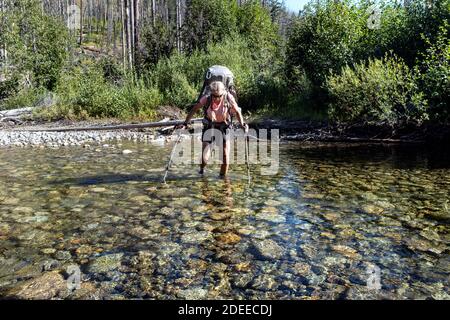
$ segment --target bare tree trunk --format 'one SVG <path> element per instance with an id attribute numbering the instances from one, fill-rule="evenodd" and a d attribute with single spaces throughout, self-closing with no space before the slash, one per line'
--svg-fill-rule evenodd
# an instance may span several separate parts
<path id="1" fill-rule="evenodd" d="M 133 20 L 134 38 L 133 37 L 134 45 L 133 50 L 134 58 L 135 60 L 136 54 L 137 50 L 138 52 L 139 38 L 139 23 L 140 19 L 139 14 L 139 0 L 133 0 L 134 6 L 134 16 Z"/>
<path id="2" fill-rule="evenodd" d="M 176 43 L 178 52 L 181 52 L 181 38 L 180 34 L 181 24 L 180 3 L 181 2 L 180 0 L 176 0 Z"/>
<path id="3" fill-rule="evenodd" d="M 135 67 L 134 66 L 135 46 L 135 0 L 129 0 L 130 14 L 130 32 L 131 30 L 130 38 L 130 42 L 131 60 L 130 58 L 131 64 L 131 68 Z"/>
<path id="4" fill-rule="evenodd" d="M 151 0 L 152 2 L 152 22 L 154 29 L 156 25 L 156 0 Z"/>
<path id="5" fill-rule="evenodd" d="M 83 0 L 80 0 L 80 31 L 79 42 L 80 46 L 82 44 L 83 30 Z"/>
<path id="6" fill-rule="evenodd" d="M 126 16 L 125 9 L 125 1 L 127 0 L 120 0 L 121 8 L 121 14 L 122 34 L 122 45 L 123 65 L 125 70 L 127 67 L 127 50 L 126 31 L 126 24 L 125 19 L 126 21 L 125 14 Z"/>
<path id="7" fill-rule="evenodd" d="M 112 2 L 111 4 L 111 0 L 107 0 L 107 46 L 108 50 L 111 46 L 112 41 L 113 42 L 112 36 L 113 38 L 113 25 L 114 17 L 113 19 L 114 6 Z"/>
<path id="8" fill-rule="evenodd" d="M 129 68 L 133 68 L 133 54 L 132 50 L 133 46 L 132 27 L 133 29 L 131 15 L 132 15 L 131 8 L 130 4 L 131 0 L 126 0 L 126 10 L 127 30 L 127 39 L 128 59 L 128 64 Z"/>

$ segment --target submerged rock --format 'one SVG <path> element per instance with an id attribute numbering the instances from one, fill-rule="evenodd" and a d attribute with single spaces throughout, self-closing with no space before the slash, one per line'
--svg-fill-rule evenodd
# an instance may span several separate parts
<path id="1" fill-rule="evenodd" d="M 376 205 L 364 205 L 362 208 L 362 209 L 365 213 L 372 214 L 381 214 L 384 210 L 383 208 L 375 206 Z"/>
<path id="2" fill-rule="evenodd" d="M 200 287 L 196 287 L 198 288 L 187 289 L 185 290 L 181 290 L 178 294 L 179 297 L 186 300 L 201 300 L 206 298 L 208 294 L 208 291 Z"/>
<path id="3" fill-rule="evenodd" d="M 286 219 L 283 215 L 279 214 L 277 209 L 273 207 L 269 207 L 267 208 L 266 208 L 256 215 L 257 218 L 260 219 L 275 223 L 282 223 L 286 222 Z"/>
<path id="4" fill-rule="evenodd" d="M 347 246 L 339 245 L 335 245 L 331 248 L 335 251 L 349 258 L 354 259 L 360 258 L 360 256 L 356 250 Z"/>
<path id="5" fill-rule="evenodd" d="M 218 235 L 216 238 L 218 241 L 224 244 L 235 244 L 241 241 L 241 237 L 231 232 L 226 232 L 228 233 Z"/>
<path id="6" fill-rule="evenodd" d="M 121 265 L 121 261 L 123 256 L 123 253 L 119 253 L 115 254 L 110 254 L 102 256 L 99 257 L 93 260 L 88 266 L 87 271 L 91 273 L 104 273 L 118 269 Z"/>
<path id="7" fill-rule="evenodd" d="M 58 251 L 55 256 L 56 259 L 61 260 L 68 260 L 72 258 L 72 254 L 71 256 L 70 252 L 66 251 Z"/>
<path id="8" fill-rule="evenodd" d="M 34 299 L 45 300 L 57 298 L 63 298 L 68 295 L 67 283 L 64 279 L 62 275 L 57 271 L 51 271 L 44 274 L 36 278 L 26 281 L 18 286 L 7 292 L 6 297 L 21 299 Z"/>
<path id="9" fill-rule="evenodd" d="M 256 250 L 257 255 L 261 258 L 269 260 L 276 260 L 281 258 L 284 254 L 284 249 L 278 245 L 275 241 L 268 239 L 264 240 L 258 241 L 257 240 L 253 241 L 253 245 Z"/>
<path id="10" fill-rule="evenodd" d="M 187 233 L 181 236 L 181 240 L 183 243 L 196 244 L 203 242 L 210 238 L 211 238 L 211 233 L 207 231 L 200 231 L 196 232 L 193 232 Z"/>
<path id="11" fill-rule="evenodd" d="M 311 270 L 311 266 L 309 264 L 301 262 L 294 263 L 293 270 L 295 274 L 305 276 L 303 275 L 309 274 Z"/>

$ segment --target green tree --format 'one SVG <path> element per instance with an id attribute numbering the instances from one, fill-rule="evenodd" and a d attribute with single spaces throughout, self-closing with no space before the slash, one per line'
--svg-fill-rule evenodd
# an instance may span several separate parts
<path id="1" fill-rule="evenodd" d="M 306 76 L 311 80 L 316 87 L 320 87 L 325 80 L 326 76 L 331 72 L 340 70 L 346 64 L 353 63 L 357 46 L 365 27 L 364 20 L 357 9 L 347 0 L 337 2 L 332 0 L 325 0 L 316 2 L 309 4 L 298 19 L 294 24 L 290 33 L 287 46 L 287 57 L 286 66 L 288 79 L 295 82 L 296 80 L 296 74 L 305 72 Z"/>
<path id="2" fill-rule="evenodd" d="M 259 1 L 253 0 L 247 2 L 239 8 L 237 16 L 238 17 L 237 21 L 238 32 L 243 35 L 248 39 L 248 44 L 250 49 L 253 53 L 255 59 L 260 65 L 260 67 L 266 69 L 271 67 L 276 62 L 275 58 L 280 48 L 281 40 L 278 35 L 278 26 L 273 22 L 269 11 L 261 5 Z"/>
<path id="3" fill-rule="evenodd" d="M 187 52 L 192 52 L 196 49 L 206 49 L 208 44 L 215 43 L 236 32 L 236 24 L 237 2 L 233 0 L 192 0 L 188 3 L 186 16 L 183 28 L 183 40 L 185 48 Z"/>
<path id="4" fill-rule="evenodd" d="M 151 23 L 147 23 L 143 29 L 141 41 L 142 41 L 143 49 L 139 54 L 137 64 L 140 69 L 150 69 L 162 58 L 168 58 L 176 47 L 175 44 L 176 34 L 171 25 L 166 24 L 162 19 L 158 18 L 155 22 L 155 26 Z"/>
<path id="5" fill-rule="evenodd" d="M 0 28 L 2 31 L 0 35 L 0 41 L 4 44 L 8 51 L 11 64 L 17 74 L 21 74 L 27 77 L 32 76 L 31 80 L 35 86 L 42 86 L 48 89 L 52 89 L 56 83 L 60 72 L 67 58 L 68 38 L 67 30 L 61 22 L 52 17 L 46 15 L 42 13 L 41 4 L 38 0 L 18 0 L 11 3 L 0 20 L 2 24 Z"/>

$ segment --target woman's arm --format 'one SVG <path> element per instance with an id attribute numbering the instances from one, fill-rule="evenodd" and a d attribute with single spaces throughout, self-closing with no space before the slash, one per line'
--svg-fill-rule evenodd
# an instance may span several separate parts
<path id="1" fill-rule="evenodd" d="M 233 110 L 236 114 L 238 120 L 240 124 L 244 129 L 244 130 L 247 134 L 248 130 L 248 126 L 245 122 L 241 110 L 235 100 L 231 95 L 231 99 L 229 95 L 230 103 L 231 101 L 231 106 Z"/>
<path id="2" fill-rule="evenodd" d="M 203 107 L 203 104 L 200 102 L 195 105 L 194 106 L 187 116 L 184 124 L 185 126 L 189 124 L 194 115 Z"/>

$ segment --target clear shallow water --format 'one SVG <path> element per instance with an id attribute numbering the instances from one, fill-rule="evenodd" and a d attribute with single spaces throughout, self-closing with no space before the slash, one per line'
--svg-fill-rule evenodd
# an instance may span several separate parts
<path id="1" fill-rule="evenodd" d="M 159 182 L 171 148 L 131 143 L 115 148 L 5 149 L 0 151 L 0 298 L 98 298 L 102 299 L 145 298 L 168 299 L 178 298 L 293 299 L 301 298 L 322 299 L 388 298 L 399 299 L 450 299 L 449 285 L 450 159 L 445 150 L 431 150 L 409 146 L 398 147 L 301 144 L 297 143 L 282 144 L 280 150 L 280 170 L 277 176 L 261 176 L 257 167 L 252 168 L 252 184 L 248 186 L 245 166 L 234 165 L 228 180 L 217 179 L 218 168 L 209 170 L 205 178 L 198 177 L 196 167 L 179 167 L 172 169 L 166 187 Z M 65 284 L 67 266 L 76 264 L 81 268 L 81 290 L 68 293 Z M 368 267 L 379 266 L 381 291 L 367 288 Z M 133 154 L 123 155 L 121 149 L 132 149 Z"/>

